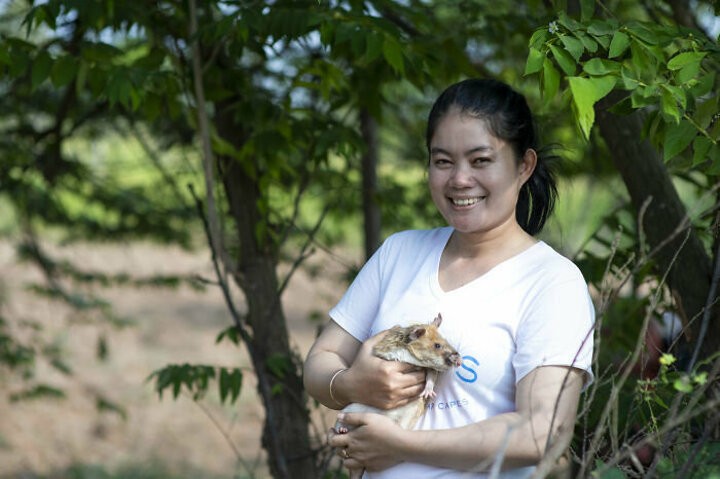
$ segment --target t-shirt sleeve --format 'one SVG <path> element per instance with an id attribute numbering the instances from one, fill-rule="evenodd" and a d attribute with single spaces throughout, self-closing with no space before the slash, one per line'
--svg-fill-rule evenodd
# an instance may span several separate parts
<path id="1" fill-rule="evenodd" d="M 377 315 L 380 304 L 382 291 L 382 260 L 389 246 L 389 238 L 371 257 L 364 265 L 339 302 L 328 312 L 331 318 L 351 335 L 360 341 L 364 341 L 369 338 L 372 325 Z"/>
<path id="2" fill-rule="evenodd" d="M 586 283 L 578 271 L 574 278 L 549 282 L 534 296 L 525 309 L 525 314 L 518 326 L 516 337 L 516 351 L 513 361 L 517 382 L 535 368 L 542 366 L 570 366 L 586 371 L 585 388 L 593 381 L 592 362 L 594 325 L 595 313 Z"/>

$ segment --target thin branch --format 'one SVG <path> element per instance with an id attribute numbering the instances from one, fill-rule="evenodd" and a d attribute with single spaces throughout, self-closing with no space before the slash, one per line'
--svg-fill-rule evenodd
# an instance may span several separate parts
<path id="1" fill-rule="evenodd" d="M 247 349 L 256 373 L 259 388 L 265 406 L 266 420 L 272 433 L 270 438 L 276 464 L 283 477 L 289 477 L 286 460 L 279 442 L 276 425 L 276 417 L 272 402 L 272 390 L 266 374 L 264 373 L 262 361 L 254 346 L 253 338 L 244 326 L 241 315 L 236 308 L 227 283 L 221 269 L 216 251 L 213 244 L 210 240 L 210 230 L 208 221 L 204 214 L 204 209 L 202 203 L 196 194 L 193 187 L 189 185 L 192 196 L 195 198 L 198 212 L 203 222 L 211 251 L 212 262 L 227 306 L 237 330 Z M 243 280 L 239 272 L 237 277 Z"/>
<path id="2" fill-rule="evenodd" d="M 691 359 L 687 367 L 687 372 L 691 371 L 698 359 L 702 344 L 706 336 L 714 306 L 717 301 L 716 295 L 720 281 L 720 242 L 719 240 L 715 254 L 713 274 L 704 309 L 699 333 L 696 342 L 694 351 Z"/>
<path id="3" fill-rule="evenodd" d="M 215 189 L 214 178 L 214 157 L 211 142 L 210 128 L 207 114 L 202 73 L 201 54 L 197 36 L 198 28 L 196 5 L 195 0 L 189 0 L 189 35 L 191 42 L 192 67 L 196 109 L 202 144 L 202 158 L 205 182 L 207 205 L 207 213 L 209 240 L 214 250 L 219 256 L 220 260 L 227 271 L 233 271 L 230 259 L 226 257 L 222 242 L 222 238 L 214 193 Z"/>
<path id="4" fill-rule="evenodd" d="M 329 206 L 326 205 L 313 228 L 308 234 L 307 240 L 306 240 L 292 265 L 290 270 L 286 275 L 282 282 L 280 288 L 279 286 L 277 297 L 280 298 L 287 286 L 291 278 L 300 265 L 311 255 L 314 253 L 314 250 L 307 251 L 309 247 L 313 244 L 315 236 L 323 222 L 325 217 L 329 210 Z"/>

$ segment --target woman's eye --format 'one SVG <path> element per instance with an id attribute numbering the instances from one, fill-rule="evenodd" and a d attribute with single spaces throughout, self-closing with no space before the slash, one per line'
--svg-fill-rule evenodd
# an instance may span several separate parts
<path id="1" fill-rule="evenodd" d="M 475 158 L 473 161 L 474 164 L 483 164 L 488 162 L 491 160 L 488 158 L 481 157 L 483 158 Z"/>

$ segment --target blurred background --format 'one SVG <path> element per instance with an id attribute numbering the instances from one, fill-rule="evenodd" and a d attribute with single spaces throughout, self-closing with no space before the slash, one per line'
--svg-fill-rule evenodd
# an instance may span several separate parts
<path id="1" fill-rule="evenodd" d="M 559 156 L 559 202 L 541 238 L 576 262 L 588 280 L 597 310 L 595 384 L 584 393 L 566 477 L 720 477 L 718 262 L 718 179 L 720 168 L 718 88 L 720 16 L 715 2 L 694 0 L 527 1 L 483 0 L 254 1 L 250 0 L 1 0 L 0 5 L 0 478 L 343 477 L 322 439 L 334 416 L 303 393 L 300 368 L 311 342 L 353 276 L 386 236 L 401 229 L 442 226 L 426 189 L 425 118 L 434 99 L 449 83 L 471 76 L 498 78 L 524 93 L 536 114 L 541 141 Z"/>

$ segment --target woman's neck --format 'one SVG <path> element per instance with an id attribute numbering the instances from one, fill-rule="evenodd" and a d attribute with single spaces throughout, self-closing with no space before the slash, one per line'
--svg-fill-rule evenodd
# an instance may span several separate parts
<path id="1" fill-rule="evenodd" d="M 505 259 L 513 256 L 525 250 L 537 242 L 535 238 L 524 231 L 516 221 L 488 232 L 476 233 L 464 233 L 454 230 L 446 249 L 446 253 L 456 258 L 477 259 L 491 257 Z"/>

